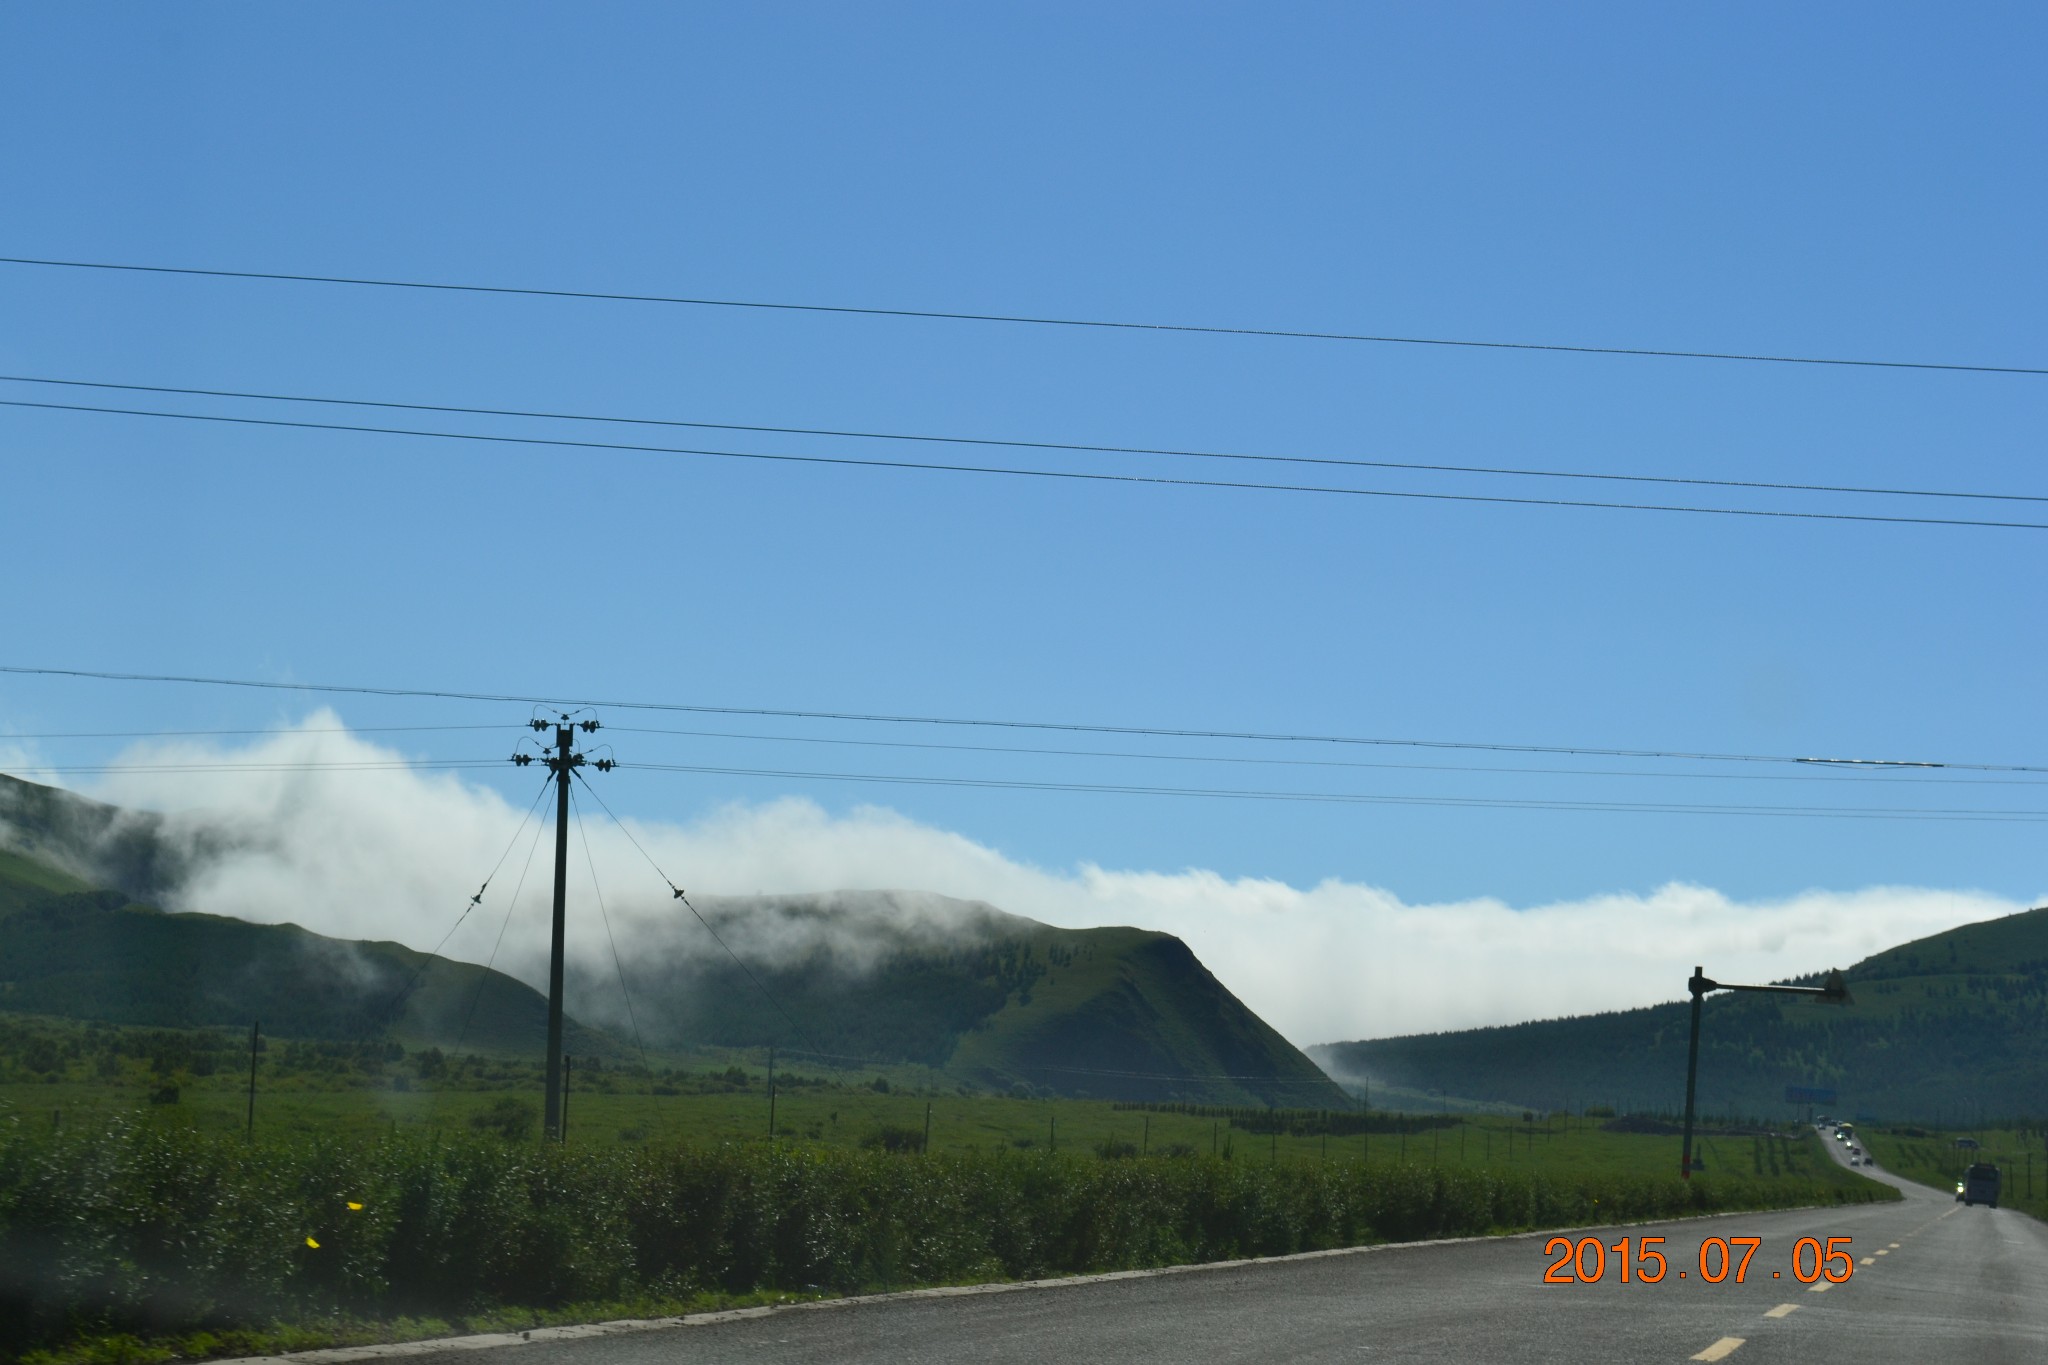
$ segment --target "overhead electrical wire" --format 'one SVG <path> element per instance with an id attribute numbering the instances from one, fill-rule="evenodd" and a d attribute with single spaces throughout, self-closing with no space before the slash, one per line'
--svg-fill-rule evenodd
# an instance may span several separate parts
<path id="1" fill-rule="evenodd" d="M 728 706 L 681 702 L 586 698 L 428 688 L 284 681 L 55 667 L 0 663 L 0 675 L 63 677 L 110 681 L 185 684 L 267 690 L 505 703 L 524 705 L 909 725 L 945 726 L 1190 739 L 1390 747 L 1568 756 L 1836 766 L 1857 769 L 1903 769 L 2048 774 L 2048 765 L 1919 759 L 1808 756 L 1706 751 L 1379 737 L 1298 732 L 1266 732 L 1207 728 L 1118 725 L 1065 721 Z"/>
<path id="2" fill-rule="evenodd" d="M 535 825 L 534 838 L 511 897 L 510 897 L 490 954 L 478 975 L 464 1019 L 451 1052 L 459 1052 L 470 1028 L 484 989 L 491 977 L 493 968 L 536 853 L 549 822 L 544 818 Z M 540 790 L 543 795 L 552 779 L 552 775 L 543 779 Z M 436 1089 L 436 1104 L 441 1093 Z"/>
<path id="3" fill-rule="evenodd" d="M 477 890 L 466 902 L 433 950 L 422 958 L 409 978 L 383 1009 L 365 1017 L 380 1023 L 387 1022 L 408 999 L 430 964 L 439 959 L 442 950 L 468 917 L 481 903 L 490 883 L 495 878 L 540 804 L 546 790 L 545 781 L 540 787 L 500 856 Z"/>
<path id="4" fill-rule="evenodd" d="M 3 382 L 174 395 L 537 420 L 948 445 L 1079 453 L 1149 456 L 1512 477 L 1600 481 L 1772 491 L 2048 503 L 2048 495 L 1959 490 L 1828 484 L 1435 463 L 1143 446 L 752 424 L 350 398 L 0 374 Z"/>
<path id="5" fill-rule="evenodd" d="M 214 762 L 67 764 L 10 764 L 12 771 L 54 774 L 122 773 L 289 772 L 456 770 L 499 767 L 503 760 L 483 759 L 460 760 L 292 761 L 265 762 L 227 760 Z"/>
<path id="6" fill-rule="evenodd" d="M 857 773 L 725 765 L 620 762 L 620 770 L 815 781 L 1072 793 L 1338 804 L 1473 807 L 1477 808 L 1877 819 L 1935 819 L 2022 822 L 2048 821 L 2048 811 L 1965 808 L 1780 806 L 1752 803 L 1720 804 L 1452 796 L 1198 787 L 1135 783 L 1095 783 L 914 774 Z M 362 764 L 285 764 L 224 762 L 205 764 L 16 765 L 13 771 L 46 774 L 125 772 L 172 773 L 244 773 L 496 769 L 503 760 L 459 760 Z M 1632 776 L 1675 780 L 1690 776 L 1762 781 L 1752 775 L 1631 773 L 1545 769 L 1470 768 L 1447 765 L 1347 765 L 1515 775 Z"/>
<path id="7" fill-rule="evenodd" d="M 733 950 L 710 922 L 690 901 L 685 891 L 668 876 L 596 789 L 582 773 L 572 768 L 571 772 L 583 785 L 622 833 L 672 892 L 672 898 L 683 905 L 785 1021 L 796 1036 L 806 1042 L 812 1042 L 807 1033 L 780 1001 Z"/>
<path id="8" fill-rule="evenodd" d="M 1092 794 L 1133 795 L 1316 803 L 1653 813 L 1873 819 L 1954 820 L 2006 823 L 2048 823 L 2048 810 L 1988 810 L 1974 808 L 1825 807 L 1560 800 L 1233 789 L 1127 784 L 1106 784 L 748 768 L 724 766 L 621 762 L 618 769 L 766 778 Z"/>
<path id="9" fill-rule="evenodd" d="M 1714 507 L 1685 504 L 1642 503 L 1233 480 L 1201 479 L 1176 476 L 712 449 L 422 429 L 6 399 L 0 399 L 0 407 L 300 430 L 395 436 L 492 444 L 667 455 L 820 466 L 949 473 L 1156 487 L 1173 487 L 1453 503 L 1661 513 L 1788 520 L 2038 531 L 2048 531 L 2048 523 L 1785 509 Z"/>
<path id="10" fill-rule="evenodd" d="M 647 1064 L 646 1051 L 631 998 L 631 993 L 624 974 L 622 960 L 616 945 L 598 878 L 594 858 L 589 844 L 586 825 L 582 818 L 579 804 L 575 802 L 573 787 L 570 792 L 572 811 L 575 817 L 577 831 L 585 853 L 593 892 L 599 907 L 603 925 L 614 961 L 617 977 L 642 1065 Z"/>
<path id="11" fill-rule="evenodd" d="M 1899 785 L 2048 786 L 2048 779 L 1928 776 L 1921 765 L 1875 765 L 1887 775 L 1860 772 L 1744 773 L 1679 772 L 1651 769 L 1608 769 L 1381 762 L 1212 754 L 960 744 L 651 727 L 607 726 L 618 733 L 911 751 L 1164 762 L 1517 776 L 1555 776 L 1627 779 L 1859 783 Z M 119 772 L 251 772 L 461 770 L 497 768 L 501 758 L 470 759 L 308 760 L 225 760 L 164 763 L 142 762 L 15 764 L 13 771 L 64 774 Z M 19 739 L 280 735 L 435 730 L 463 731 L 521 729 L 506 725 L 435 726 L 335 727 L 318 730 L 241 730 L 97 732 L 55 732 L 0 736 Z M 1833 767 L 1832 763 L 1816 760 L 1807 766 Z"/>
<path id="12" fill-rule="evenodd" d="M 442 731 L 510 730 L 520 728 L 509 724 L 466 724 L 462 725 L 346 726 L 324 727 L 281 727 L 234 729 L 187 729 L 173 730 L 69 732 L 0 732 L 0 739 L 28 740 L 114 738 L 161 738 L 267 736 L 283 738 L 308 734 L 347 734 Z"/>
<path id="13" fill-rule="evenodd" d="M 945 743 L 625 726 L 606 726 L 608 732 L 917 751 L 1218 764 L 1486 774 L 1684 780 L 1887 783 L 1891 784 L 2031 786 L 2048 785 L 2048 779 L 1926 777 L 1916 768 L 1885 767 L 1888 775 L 1828 772 L 1776 773 L 1713 773 L 1634 769 L 1553 768 L 1381 762 L 1211 754 L 1177 754 L 1089 749 L 1059 749 L 1025 746 L 949 744 Z"/>
<path id="14" fill-rule="evenodd" d="M 2048 375 L 2048 367 L 1640 347 L 1608 346 L 1124 320 L 951 310 L 918 309 L 480 284 L 288 272 L 271 272 L 10 256 L 0 256 L 0 263 L 38 267 L 207 278 L 354 286 L 388 289 L 868 317 L 1023 325 L 1037 327 L 1223 336 L 1348 343 L 1754 363 L 2035 376 Z"/>

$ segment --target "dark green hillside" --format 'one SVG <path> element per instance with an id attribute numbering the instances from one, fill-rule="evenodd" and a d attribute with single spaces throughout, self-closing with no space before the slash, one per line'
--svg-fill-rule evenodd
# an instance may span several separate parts
<path id="1" fill-rule="evenodd" d="M 1708 997 L 1703 1010 L 1699 1097 L 1709 1112 L 1785 1113 L 1784 1089 L 1791 1085 L 1834 1087 L 1841 1111 L 1914 1121 L 2048 1112 L 2048 907 L 1949 931 L 1876 954 L 1847 971 L 1855 1004 L 1836 1008 L 1788 998 L 1750 995 Z M 1543 1107 L 1594 1102 L 1629 1108 L 1675 1108 L 1682 1103 L 1689 1005 L 1683 1003 L 1463 1032 L 1326 1045 L 1310 1050 L 1334 1073 L 1385 1085 Z"/>
<path id="2" fill-rule="evenodd" d="M 0 870 L 33 881 L 61 875 L 73 891 L 87 886 L 111 888 L 139 901 L 157 901 L 184 878 L 194 858 L 225 850 L 230 842 L 217 832 L 180 841 L 167 838 L 162 816 L 127 811 L 66 792 L 0 774 L 0 834 L 10 860 Z M 42 870 L 23 873 L 23 862 Z"/>
<path id="3" fill-rule="evenodd" d="M 1321 1070 L 1232 995 L 1177 937 L 1128 927 L 1077 931 L 1043 930 L 1050 940 L 1040 949 L 1050 965 L 1045 977 L 964 1038 L 953 1058 L 954 1067 L 1006 1070 L 1058 1092 L 1133 1099 L 1232 1103 L 1224 1095 L 1241 1094 L 1256 1102 L 1293 1107 L 1338 1107 L 1346 1101 Z M 1166 1078 L 1191 1073 L 1218 1078 L 1195 1086 Z"/>
<path id="4" fill-rule="evenodd" d="M 613 972 L 571 971 L 568 1010 L 664 1050 L 701 1047 L 817 1049 L 816 1065 L 921 1063 L 977 1085 L 1126 1100 L 1343 1108 L 1348 1098 L 1302 1054 L 1244 1006 L 1175 937 L 1136 929 L 1061 930 L 981 905 L 916 892 L 846 892 L 833 895 L 699 899 L 698 908 L 747 964 L 739 968 L 691 918 L 635 941 L 625 956 L 626 999 Z M 0 865 L 0 1009 L 165 1026 L 243 1023 L 255 1016 L 272 1032 L 344 1039 L 392 1033 L 410 1042 L 524 1052 L 539 1050 L 545 1002 L 524 985 L 473 966 L 432 960 L 409 997 L 403 991 L 424 957 L 397 944 L 340 942 L 290 925 L 259 925 L 195 913 L 164 914 L 133 901 L 173 890 L 197 863 L 232 850 L 234 839 L 192 830 L 171 838 L 163 822 L 0 776 L 0 835 L 14 850 Z M 572 1031 L 572 1051 L 606 1055 L 618 1045 Z M 480 981 L 484 992 L 466 1035 L 462 1023 Z"/>
<path id="5" fill-rule="evenodd" d="M 15 855 L 0 863 L 0 1010 L 163 1027 L 244 1026 L 256 1019 L 273 1036 L 334 1039 L 393 1037 L 418 1046 L 453 1046 L 459 1037 L 470 1050 L 538 1054 L 545 1035 L 545 1001 L 536 992 L 500 973 L 435 959 L 393 943 L 359 943 L 326 938 L 293 925 L 261 925 L 205 914 L 169 914 L 130 901 L 118 891 L 49 890 L 70 880 Z M 618 1052 L 616 1042 L 571 1023 L 572 1050 L 599 1055 Z"/>
<path id="6" fill-rule="evenodd" d="M 748 961 L 750 976 L 684 924 L 669 945 L 641 943 L 624 969 L 640 1028 L 650 1045 L 813 1048 L 839 1057 L 918 1062 L 983 1087 L 1027 1086 L 1064 1095 L 1321 1108 L 1348 1106 L 1347 1098 L 1325 1075 L 1225 989 L 1177 938 L 1125 927 L 1066 931 L 970 902 L 871 891 L 824 897 L 707 898 L 699 908 Z M 573 985 L 569 1000 L 592 1018 L 598 992 L 617 983 L 594 975 Z"/>
<path id="7" fill-rule="evenodd" d="M 30 903 L 40 901 L 53 894 L 88 891 L 92 888 L 85 881 L 0 847 L 0 915 L 6 915 Z"/>

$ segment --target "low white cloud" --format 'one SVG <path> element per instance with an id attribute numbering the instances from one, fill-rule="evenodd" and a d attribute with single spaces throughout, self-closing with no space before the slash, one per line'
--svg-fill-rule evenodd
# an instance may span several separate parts
<path id="1" fill-rule="evenodd" d="M 1774 900 L 1735 901 L 1709 888 L 1674 883 L 1655 890 L 1520 907 L 1489 899 L 1412 905 L 1374 886 L 1330 879 L 1310 888 L 1192 869 L 1171 872 L 1029 866 L 975 841 L 874 806 L 834 815 L 806 799 L 732 805 L 691 823 L 628 822 L 637 848 L 593 804 L 585 807 L 588 847 L 622 953 L 644 932 L 675 933 L 682 911 L 647 859 L 693 893 L 740 895 L 894 887 L 977 901 L 1065 928 L 1128 924 L 1178 934 L 1229 988 L 1296 1044 L 1479 1026 L 1677 999 L 1695 963 L 1722 979 L 1763 981 L 1841 965 L 1910 939 L 2026 907 L 1982 892 L 1902 887 L 1807 891 Z M 531 982 L 542 978 L 552 849 L 534 846 L 532 823 L 515 839 L 524 811 L 458 775 L 404 765 L 401 755 L 334 728 L 341 722 L 328 712 L 232 752 L 195 745 L 152 745 L 126 755 L 129 764 L 279 764 L 224 773 L 125 770 L 89 792 L 104 801 L 165 812 L 173 835 L 231 834 L 238 851 L 204 860 L 173 906 L 433 949 L 453 923 L 450 956 L 495 963 Z M 583 839 L 571 830 L 572 950 L 585 965 L 609 969 L 609 952 L 591 902 Z M 498 865 L 483 902 L 458 923 L 457 915 L 492 865 Z M 378 767 L 294 769 L 305 761 Z M 524 878 L 515 914 L 504 916 Z"/>

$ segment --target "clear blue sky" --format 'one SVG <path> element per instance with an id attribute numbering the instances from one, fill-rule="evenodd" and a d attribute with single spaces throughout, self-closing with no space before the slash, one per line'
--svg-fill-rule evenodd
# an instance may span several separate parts
<path id="1" fill-rule="evenodd" d="M 12 6 L 0 19 L 0 255 L 773 300 L 1625 346 L 2048 366 L 2043 11 L 1852 6 L 728 6 Z M 2048 763 L 2040 531 L 1877 526 L 1083 484 L 521 448 L 3 409 L 5 663 L 810 708 L 1611 747 Z M 733 422 L 1685 476 L 2048 493 L 2039 460 L 2048 378 L 1319 343 L 430 294 L 0 266 L 0 369 L 10 374 Z M 806 793 L 834 811 L 872 800 L 1032 862 L 1370 882 L 1410 899 L 1496 895 L 1518 904 L 1694 880 L 1743 897 L 1892 883 L 2040 893 L 2042 825 L 1280 803 L 849 784 L 816 779 L 619 773 L 611 790 L 636 815 L 686 821 L 724 802 Z M 2048 786 L 1837 783 L 1279 767 L 884 750 L 618 734 L 621 757 L 717 766 L 1560 801 L 2048 809 Z M 1079 456 L 1005 456 L 1049 465 L 1530 496 L 1585 496 L 2048 521 L 2048 505 L 1780 495 Z M 0 733 L 259 725 L 302 715 L 312 701 L 268 694 L 0 677 Z M 721 720 L 699 724 L 755 733 L 1439 764 L 1752 773 L 1715 764 L 1551 762 L 1397 749 L 1344 752 Z M 507 722 L 507 731 L 402 736 L 407 752 L 452 759 L 505 753 L 524 708 L 338 700 L 355 725 Z M 958 458 L 819 438 L 627 432 L 621 439 L 754 450 Z M 300 417 L 250 402 L 70 394 L 7 382 L 0 397 Z M 46 739 L 45 759 L 90 763 L 115 745 Z M 523 433 L 532 425 L 453 417 L 419 425 Z"/>

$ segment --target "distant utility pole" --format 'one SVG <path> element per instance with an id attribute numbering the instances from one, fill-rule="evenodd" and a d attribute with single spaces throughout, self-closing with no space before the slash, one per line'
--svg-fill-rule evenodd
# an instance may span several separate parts
<path id="1" fill-rule="evenodd" d="M 562 1051 L 565 917 L 566 900 L 567 828 L 570 811 L 570 783 L 574 770 L 587 764 L 583 754 L 572 752 L 573 733 L 580 728 L 587 734 L 602 728 L 596 718 L 575 722 L 565 713 L 555 725 L 555 752 L 542 759 L 557 781 L 556 843 L 547 1027 L 546 1087 L 543 1134 L 547 1140 L 559 1142 L 563 1135 Z M 514 753 L 511 762 L 524 767 L 533 761 L 532 753 Z M 616 765 L 613 759 L 603 758 L 588 765 L 607 772 Z M 537 732 L 544 732 L 551 723 L 535 717 L 529 724 Z"/>
<path id="2" fill-rule="evenodd" d="M 245 1140 L 253 1141 L 253 1125 L 256 1091 L 260 1022 L 252 1022 L 250 1041 L 250 1066 L 247 1103 L 247 1114 Z"/>

